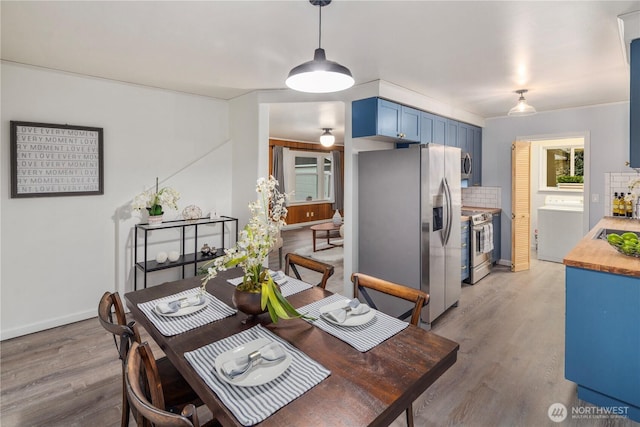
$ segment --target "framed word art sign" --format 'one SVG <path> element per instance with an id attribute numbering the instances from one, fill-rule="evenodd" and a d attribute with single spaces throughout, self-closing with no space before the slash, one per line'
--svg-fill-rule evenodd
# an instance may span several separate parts
<path id="1" fill-rule="evenodd" d="M 11 139 L 11 198 L 32 197 L 96 195 L 104 195 L 103 180 L 103 128 L 11 121 L 10 125 Z"/>

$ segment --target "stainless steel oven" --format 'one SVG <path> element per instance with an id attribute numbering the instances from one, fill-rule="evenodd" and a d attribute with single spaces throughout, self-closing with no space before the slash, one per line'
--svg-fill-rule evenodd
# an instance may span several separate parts
<path id="1" fill-rule="evenodd" d="M 473 284 L 480 280 L 491 272 L 492 265 L 491 261 L 492 241 L 492 214 L 485 212 L 463 212 L 463 215 L 469 215 L 471 224 L 470 237 L 470 272 L 469 283 Z M 490 245 L 486 244 L 489 240 Z"/>

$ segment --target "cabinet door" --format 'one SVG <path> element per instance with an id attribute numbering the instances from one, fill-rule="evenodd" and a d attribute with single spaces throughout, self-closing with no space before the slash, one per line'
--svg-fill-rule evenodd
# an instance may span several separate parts
<path id="1" fill-rule="evenodd" d="M 432 142 L 443 145 L 447 144 L 446 143 L 447 123 L 447 119 L 441 116 L 433 115 L 434 120 L 432 130 Z"/>
<path id="2" fill-rule="evenodd" d="M 475 127 L 473 129 L 472 163 L 472 186 L 481 186 L 482 182 L 482 129 Z"/>
<path id="3" fill-rule="evenodd" d="M 401 138 L 406 141 L 419 142 L 421 141 L 421 113 L 419 110 L 404 106 L 401 107 L 401 120 L 400 124 L 401 134 Z"/>
<path id="4" fill-rule="evenodd" d="M 420 131 L 420 143 L 425 144 L 435 142 L 433 138 L 433 132 L 434 128 L 435 116 L 428 113 L 422 112 L 421 116 Z"/>
<path id="5" fill-rule="evenodd" d="M 459 147 L 458 136 L 458 130 L 459 122 L 453 120 L 447 119 L 447 126 L 446 145 L 450 146 Z"/>
<path id="6" fill-rule="evenodd" d="M 633 168 L 640 168 L 640 39 L 636 39 L 631 42 L 630 75 L 630 166 Z"/>
<path id="7" fill-rule="evenodd" d="M 378 135 L 386 136 L 394 138 L 398 138 L 400 133 L 401 113 L 401 105 L 381 99 L 379 99 L 378 106 L 378 116 L 377 131 Z"/>
<path id="8" fill-rule="evenodd" d="M 469 139 L 470 129 L 469 125 L 463 124 L 465 123 L 460 123 L 458 127 L 458 144 L 457 146 L 461 149 L 463 153 L 469 153 Z M 473 138 L 471 135 L 471 140 Z"/>
<path id="9" fill-rule="evenodd" d="M 491 255 L 491 262 L 495 264 L 496 262 L 500 260 L 501 254 L 501 213 L 494 213 L 492 218 L 493 232 L 493 242 L 494 248 Z"/>

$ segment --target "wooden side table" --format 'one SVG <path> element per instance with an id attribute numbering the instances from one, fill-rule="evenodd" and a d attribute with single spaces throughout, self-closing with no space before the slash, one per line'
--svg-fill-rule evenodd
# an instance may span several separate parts
<path id="1" fill-rule="evenodd" d="M 330 222 L 326 222 L 328 223 L 324 223 L 311 226 L 313 243 L 313 252 L 329 249 L 333 247 L 344 246 L 341 244 L 335 244 L 330 242 L 332 231 L 339 231 L 341 224 L 337 226 Z M 329 247 L 324 248 L 320 249 L 316 249 L 316 235 L 317 231 L 326 232 L 326 242 Z"/>

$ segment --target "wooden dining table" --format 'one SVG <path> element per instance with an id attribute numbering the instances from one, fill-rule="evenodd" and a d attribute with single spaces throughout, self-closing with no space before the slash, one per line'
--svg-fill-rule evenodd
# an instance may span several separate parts
<path id="1" fill-rule="evenodd" d="M 405 411 L 407 407 L 456 362 L 459 345 L 450 340 L 412 325 L 366 352 L 361 352 L 303 319 L 281 320 L 274 324 L 267 313 L 245 322 L 247 315 L 239 313 L 174 336 L 163 336 L 139 308 L 139 304 L 200 286 L 201 282 L 198 276 L 155 286 L 125 294 L 126 303 L 138 325 L 143 326 L 223 426 L 241 426 L 239 422 L 187 361 L 184 354 L 260 324 L 276 335 L 282 338 L 331 371 L 328 377 L 257 425 L 262 426 L 387 426 Z M 231 307 L 234 287 L 225 280 L 243 275 L 241 269 L 233 269 L 223 272 L 207 284 L 207 291 Z M 317 286 L 287 297 L 294 307 L 301 307 L 333 294 Z"/>

